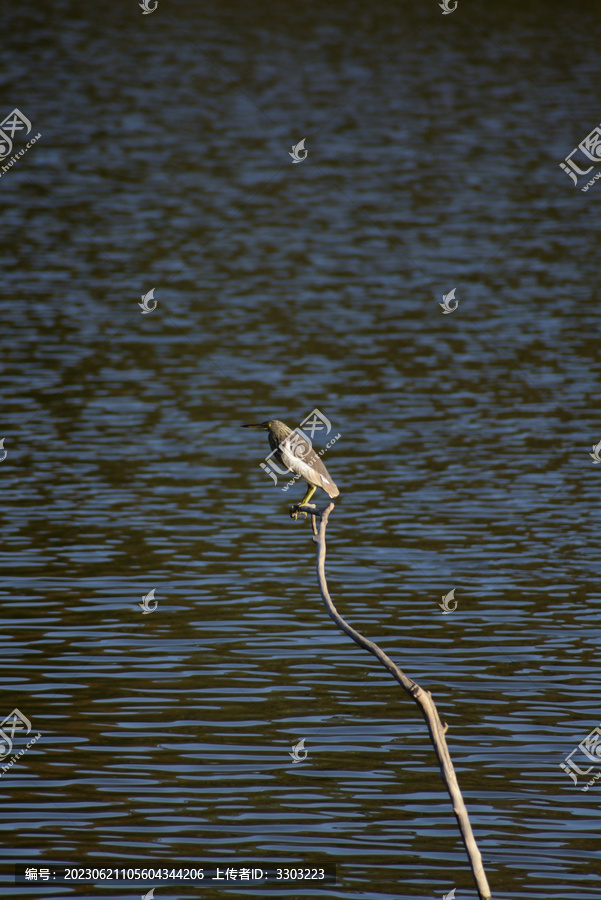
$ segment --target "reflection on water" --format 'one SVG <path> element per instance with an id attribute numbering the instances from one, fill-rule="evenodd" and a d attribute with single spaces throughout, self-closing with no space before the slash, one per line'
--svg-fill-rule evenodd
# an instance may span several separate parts
<path id="1" fill-rule="evenodd" d="M 337 887 L 273 890 L 278 896 L 380 899 L 475 895 L 464 851 L 421 716 L 385 671 L 333 627 L 318 597 L 309 524 L 289 520 L 287 506 L 302 497 L 303 483 L 283 493 L 259 467 L 269 450 L 264 436 L 238 426 L 276 416 L 293 427 L 318 407 L 342 436 L 327 453 L 327 467 L 341 490 L 328 531 L 328 579 L 338 609 L 435 697 L 495 898 L 601 899 L 600 783 L 583 792 L 559 766 L 599 723 L 598 473 L 587 454 L 598 440 L 598 315 L 596 303 L 595 188 L 577 197 L 558 163 L 597 122 L 591 95 L 600 24 L 589 14 L 567 20 L 561 6 L 493 4 L 443 17 L 436 4 L 406 10 L 392 4 L 269 8 L 236 4 L 205 8 L 162 1 L 152 17 L 60 2 L 7 11 L 5 58 L 19 90 L 2 102 L 23 109 L 43 138 L 2 178 L 5 302 L 2 317 L 2 488 L 3 718 L 17 707 L 43 736 L 1 779 L 5 873 L 13 862 L 101 865 L 302 860 L 322 851 L 339 865 Z M 132 897 L 142 887 L 13 887 L 7 874 L 2 897 Z M 217 897 L 224 891 L 155 885 L 157 898 Z M 293 166 L 287 153 L 305 137 L 308 158 Z M 444 316 L 438 303 L 453 288 L 460 305 Z M 438 603 L 453 588 L 458 609 L 444 616 Z M 288 752 L 304 738 L 308 759 L 295 765 Z M 144 316 L 137 303 L 152 289 L 158 307 Z M 152 590 L 158 607 L 144 616 L 139 604 Z"/>

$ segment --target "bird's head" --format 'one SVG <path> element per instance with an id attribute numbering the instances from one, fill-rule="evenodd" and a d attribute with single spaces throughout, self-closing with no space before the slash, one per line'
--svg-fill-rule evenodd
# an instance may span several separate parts
<path id="1" fill-rule="evenodd" d="M 272 419 L 261 423 L 243 425 L 242 427 L 259 430 L 264 430 L 274 435 L 277 439 L 282 439 L 290 433 L 290 429 L 281 421 Z"/>

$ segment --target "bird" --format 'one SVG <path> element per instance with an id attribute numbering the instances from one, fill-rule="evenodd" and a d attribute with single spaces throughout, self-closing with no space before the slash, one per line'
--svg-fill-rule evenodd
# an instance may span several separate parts
<path id="1" fill-rule="evenodd" d="M 310 486 L 300 504 L 292 505 L 291 510 L 308 504 L 316 490 L 320 487 L 332 499 L 339 496 L 340 491 L 329 474 L 324 464 L 308 442 L 298 431 L 294 431 L 281 421 L 274 418 L 258 424 L 248 424 L 241 427 L 267 431 L 270 445 L 277 461 L 303 479 Z"/>

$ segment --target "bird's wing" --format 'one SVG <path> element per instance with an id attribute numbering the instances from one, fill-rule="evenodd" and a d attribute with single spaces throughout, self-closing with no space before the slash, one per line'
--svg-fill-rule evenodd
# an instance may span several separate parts
<path id="1" fill-rule="evenodd" d="M 284 464 L 308 483 L 321 488 L 331 497 L 339 496 L 339 491 L 321 459 L 306 440 L 295 431 L 279 446 Z"/>

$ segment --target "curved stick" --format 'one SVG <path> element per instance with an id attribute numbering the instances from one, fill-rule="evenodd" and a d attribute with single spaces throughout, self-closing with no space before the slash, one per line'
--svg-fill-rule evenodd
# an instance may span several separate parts
<path id="1" fill-rule="evenodd" d="M 443 726 L 431 695 L 403 673 L 401 669 L 373 642 L 366 638 L 353 628 L 340 616 L 329 594 L 325 573 L 326 543 L 325 537 L 328 518 L 335 506 L 332 502 L 322 511 L 306 507 L 312 518 L 314 535 L 313 539 L 317 545 L 317 572 L 319 587 L 327 611 L 336 624 L 361 647 L 372 653 L 401 685 L 419 707 L 425 719 L 438 760 L 442 775 L 453 804 L 453 811 L 456 817 L 481 900 L 491 900 L 491 893 L 483 866 L 480 852 L 476 843 L 446 742 L 445 735 L 448 725 Z M 315 529 L 315 518 L 319 518 L 319 530 Z"/>

